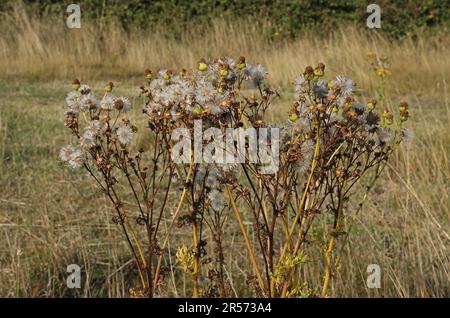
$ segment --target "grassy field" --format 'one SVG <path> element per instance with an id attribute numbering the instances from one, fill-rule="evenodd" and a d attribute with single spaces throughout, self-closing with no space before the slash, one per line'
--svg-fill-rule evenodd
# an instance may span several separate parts
<path id="1" fill-rule="evenodd" d="M 139 116 L 142 101 L 137 97 L 143 69 L 193 67 L 199 57 L 230 56 L 246 55 L 249 62 L 263 63 L 269 73 L 269 81 L 281 91 L 282 99 L 273 112 L 274 121 L 284 121 L 292 94 L 291 82 L 308 64 L 326 63 L 326 74 L 344 74 L 357 82 L 359 97 L 369 98 L 375 95 L 375 79 L 366 55 L 370 51 L 390 57 L 392 72 L 385 91 L 393 106 L 403 98 L 409 101 L 411 118 L 407 125 L 414 131 L 414 139 L 401 147 L 363 209 L 344 249 L 343 262 L 333 285 L 331 296 L 339 297 L 450 297 L 449 219 L 450 75 L 449 36 L 422 36 L 415 40 L 390 41 L 354 28 L 341 29 L 326 37 L 316 38 L 313 32 L 303 34 L 295 41 L 280 39 L 271 42 L 259 35 L 257 29 L 246 23 L 230 25 L 217 21 L 205 37 L 188 34 L 180 41 L 174 41 L 156 33 L 137 31 L 130 35 L 114 25 L 84 24 L 80 30 L 67 30 L 60 21 L 41 21 L 18 10 L 1 21 L 0 57 L 0 297 L 40 297 L 85 296 L 126 297 L 135 277 L 129 274 L 131 262 L 119 229 L 111 221 L 113 209 L 86 176 L 74 173 L 61 165 L 58 159 L 59 148 L 70 140 L 63 123 L 63 103 L 72 79 L 76 77 L 100 90 L 107 80 L 114 80 L 118 91 L 131 98 L 134 104 L 133 116 Z M 227 243 L 238 255 L 226 255 L 226 270 L 236 296 L 243 296 L 243 269 L 248 261 L 238 229 L 230 229 Z M 66 288 L 66 267 L 74 262 L 83 266 L 82 289 L 74 291 Z M 379 264 L 382 271 L 382 289 L 368 289 L 365 284 L 368 264 Z M 322 268 L 308 266 L 302 275 L 305 281 L 315 285 L 322 280 Z M 167 296 L 186 296 L 181 276 L 170 281 Z"/>

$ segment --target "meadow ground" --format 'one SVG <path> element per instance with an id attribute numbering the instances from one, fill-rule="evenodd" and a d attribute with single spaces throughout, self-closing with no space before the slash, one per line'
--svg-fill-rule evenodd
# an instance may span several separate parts
<path id="1" fill-rule="evenodd" d="M 42 22 L 17 11 L 15 16 L 1 22 L 0 51 L 0 297 L 28 297 L 91 296 L 129 297 L 128 290 L 134 279 L 129 273 L 130 260 L 119 229 L 111 222 L 112 208 L 86 176 L 75 173 L 62 166 L 58 159 L 59 149 L 70 140 L 64 125 L 62 106 L 72 78 L 78 77 L 100 91 L 106 81 L 114 80 L 118 91 L 131 98 L 134 104 L 133 116 L 138 116 L 142 101 L 137 95 L 143 69 L 193 67 L 199 57 L 247 55 L 247 61 L 264 64 L 269 73 L 269 81 L 280 90 L 282 96 L 272 112 L 274 121 L 284 121 L 292 94 L 291 81 L 309 65 L 325 62 L 327 74 L 344 74 L 357 82 L 360 99 L 374 97 L 376 79 L 367 60 L 367 53 L 371 51 L 390 57 L 393 71 L 386 88 L 387 96 L 394 108 L 401 99 L 409 101 L 411 118 L 407 125 L 414 131 L 414 140 L 402 146 L 372 193 L 361 214 L 356 217 L 356 224 L 343 251 L 342 264 L 330 294 L 337 297 L 450 297 L 449 216 L 449 179 L 450 113 L 449 98 L 450 62 L 448 36 L 425 36 L 412 40 L 390 41 L 374 35 L 370 36 L 353 28 L 345 28 L 328 37 L 315 38 L 313 33 L 306 33 L 294 41 L 282 39 L 270 42 L 259 36 L 257 30 L 248 25 L 215 23 L 205 36 L 187 35 L 177 42 L 156 34 L 136 32 L 131 35 L 114 26 L 98 27 L 86 24 L 82 29 L 70 31 L 50 21 Z M 243 296 L 244 268 L 250 268 L 238 229 L 230 228 L 227 234 L 227 244 L 237 253 L 226 256 L 226 270 L 236 296 Z M 65 283 L 67 264 L 78 263 L 83 267 L 82 290 L 68 290 Z M 379 264 L 382 271 L 382 285 L 380 289 L 368 289 L 365 284 L 368 264 Z M 301 277 L 313 286 L 322 280 L 323 268 L 306 266 Z M 170 279 L 167 296 L 186 296 L 182 276 Z"/>

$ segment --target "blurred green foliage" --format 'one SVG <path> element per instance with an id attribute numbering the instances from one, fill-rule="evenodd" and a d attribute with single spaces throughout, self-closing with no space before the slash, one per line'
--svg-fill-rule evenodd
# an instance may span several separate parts
<path id="1" fill-rule="evenodd" d="M 366 28 L 366 20 L 369 15 L 366 10 L 368 4 L 375 3 L 381 7 L 381 27 L 380 32 L 386 35 L 398 38 L 406 35 L 412 35 L 425 29 L 448 28 L 450 17 L 450 0 L 373 0 L 368 1 L 358 0 L 198 0 L 65 0 L 22 0 L 25 4 L 43 16 L 57 14 L 64 15 L 67 5 L 73 3 L 80 4 L 83 17 L 93 19 L 102 17 L 119 21 L 126 30 L 133 27 L 146 28 L 162 28 L 174 35 L 180 34 L 185 30 L 200 30 L 214 19 L 225 19 L 229 20 L 242 19 L 253 21 L 259 25 L 263 25 L 271 32 L 294 37 L 301 30 L 307 28 L 317 30 L 318 34 L 323 34 L 343 23 L 350 23 Z M 0 11 L 5 11 L 14 0 L 2 0 L 0 4 Z"/>

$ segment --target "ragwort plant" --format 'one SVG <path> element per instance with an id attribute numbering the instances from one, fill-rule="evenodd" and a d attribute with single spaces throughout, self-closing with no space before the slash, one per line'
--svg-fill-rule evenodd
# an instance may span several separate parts
<path id="1" fill-rule="evenodd" d="M 179 269 L 191 279 L 192 297 L 229 297 L 231 293 L 230 281 L 225 272 L 225 256 L 231 254 L 226 235 L 227 226 L 233 225 L 239 228 L 251 265 L 247 270 L 247 292 L 258 297 L 293 297 L 328 296 L 330 283 L 340 262 L 338 245 L 343 246 L 352 225 L 347 209 L 356 184 L 365 176 L 367 184 L 363 198 L 357 207 L 357 214 L 396 147 L 409 134 L 402 124 L 409 118 L 407 102 L 400 102 L 398 117 L 386 110 L 378 112 L 376 99 L 362 104 L 354 95 L 354 81 L 340 75 L 325 81 L 325 64 L 319 63 L 315 69 L 309 65 L 295 81 L 295 98 L 282 126 L 268 122 L 268 110 L 279 94 L 266 83 L 267 73 L 261 65 L 251 66 L 242 56 L 236 61 L 229 58 L 210 60 L 200 59 L 196 69 L 178 71 L 162 70 L 155 74 L 150 70 L 145 71 L 146 84 L 139 88 L 145 101 L 142 113 L 149 128 L 139 131 L 126 114 L 132 107 L 128 98 L 113 96 L 113 83 L 107 83 L 102 99 L 97 100 L 90 88 L 77 80 L 73 81 L 73 91 L 67 95 L 66 126 L 71 130 L 74 142 L 61 150 L 60 159 L 73 168 L 84 168 L 111 202 L 116 212 L 113 222 L 120 226 L 135 263 L 140 285 L 130 290 L 132 297 L 153 297 L 164 294 L 168 274 Z M 277 169 L 268 174 L 264 169 L 265 162 L 249 159 L 261 156 L 261 152 L 251 146 L 250 137 L 237 139 L 231 134 L 232 142 L 224 146 L 218 140 L 229 135 L 229 128 L 240 133 L 251 128 L 275 128 L 279 133 L 268 137 L 269 155 L 276 160 Z M 306 262 L 324 269 L 322 286 L 310 286 L 300 279 L 299 273 Z M 188 143 L 187 149 L 178 147 L 180 140 L 188 140 L 196 135 L 196 126 L 200 121 L 203 129 L 213 128 L 215 133 L 201 137 L 200 147 L 211 156 L 196 160 L 197 143 Z M 144 135 L 148 144 L 143 150 L 131 147 L 136 134 Z M 210 158 L 237 154 L 245 159 L 238 162 L 218 161 Z M 177 247 L 176 262 L 166 261 L 169 242 Z M 324 254 L 320 258 L 308 256 L 306 246 L 316 246 Z M 191 241 L 174 241 L 174 236 L 187 230 L 191 233 Z M 171 219 L 167 231 L 161 231 L 162 219 Z M 244 219 L 251 219 L 253 235 L 245 225 Z M 131 196 L 135 203 L 124 203 Z"/>

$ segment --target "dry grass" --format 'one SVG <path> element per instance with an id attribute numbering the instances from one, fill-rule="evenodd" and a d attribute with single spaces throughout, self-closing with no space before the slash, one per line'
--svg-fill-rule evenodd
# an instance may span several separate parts
<path id="1" fill-rule="evenodd" d="M 81 29 L 68 29 L 63 18 L 47 18 L 44 22 L 17 6 L 12 14 L 7 15 L 1 18 L 2 36 L 0 40 L 0 72 L 5 76 L 23 76 L 40 79 L 61 79 L 66 80 L 76 75 L 83 79 L 125 78 L 142 74 L 144 68 L 178 68 L 195 65 L 199 57 L 231 56 L 236 57 L 245 53 L 249 60 L 261 63 L 268 67 L 273 83 L 284 86 L 309 64 L 315 65 L 319 61 L 324 62 L 331 73 L 337 72 L 354 75 L 361 87 L 370 87 L 371 82 L 367 72 L 367 52 L 374 51 L 390 57 L 393 62 L 394 78 L 396 82 L 395 89 L 402 93 L 420 90 L 436 90 L 436 85 L 442 82 L 449 73 L 450 68 L 447 49 L 450 43 L 448 36 L 423 37 L 415 41 L 392 42 L 381 38 L 372 32 L 365 34 L 355 28 L 346 28 L 338 31 L 326 38 L 314 36 L 313 32 L 308 32 L 295 41 L 282 38 L 271 42 L 261 34 L 261 29 L 257 25 L 244 22 L 240 22 L 230 25 L 222 21 L 215 21 L 209 30 L 187 30 L 181 40 L 172 40 L 156 30 L 146 31 L 138 30 L 127 33 L 113 22 L 100 20 L 96 23 L 83 23 Z M 419 75 L 421 80 L 419 88 L 413 77 Z"/>
<path id="2" fill-rule="evenodd" d="M 358 218 L 349 243 L 344 249 L 343 263 L 332 290 L 332 296 L 448 297 L 450 293 L 449 242 L 449 162 L 450 128 L 449 87 L 450 59 L 448 52 L 449 37 L 423 37 L 414 41 L 393 42 L 349 28 L 339 31 L 327 38 L 315 38 L 311 32 L 294 41 L 280 39 L 272 43 L 260 36 L 256 27 L 241 23 L 230 26 L 218 21 L 201 37 L 198 33 L 188 34 L 178 41 L 168 39 L 161 34 L 138 31 L 128 34 L 113 24 L 83 24 L 81 30 L 66 30 L 62 20 L 40 20 L 17 7 L 15 13 L 1 19 L 0 56 L 0 233 L 0 296 L 106 296 L 117 297 L 128 296 L 127 290 L 133 278 L 128 273 L 126 250 L 118 230 L 111 222 L 112 210 L 104 199 L 96 199 L 104 204 L 93 207 L 89 203 L 102 195 L 84 178 L 71 173 L 57 163 L 57 151 L 65 142 L 61 111 L 65 91 L 74 76 L 98 87 L 91 80 L 116 80 L 120 91 L 131 97 L 137 95 L 136 87 L 142 82 L 138 77 L 144 68 L 193 66 L 200 56 L 246 55 L 249 61 L 259 62 L 266 66 L 270 74 L 270 81 L 281 89 L 284 101 L 290 99 L 289 82 L 308 65 L 323 61 L 329 73 L 342 73 L 355 79 L 359 86 L 361 96 L 369 97 L 374 95 L 375 82 L 369 71 L 366 52 L 374 50 L 391 58 L 393 73 L 386 91 L 394 103 L 404 97 L 410 102 L 412 118 L 409 124 L 416 134 L 413 142 L 403 146 Z M 226 267 L 238 296 L 242 296 L 243 272 L 246 254 L 228 255 Z M 83 264 L 83 289 L 75 292 L 65 287 L 66 265 L 73 263 Z M 378 263 L 382 270 L 382 289 L 368 290 L 365 285 L 367 264 Z M 320 269 L 310 266 L 303 274 L 305 281 L 316 282 L 322 279 Z M 230 229 L 228 243 L 237 251 L 245 251 L 237 231 Z M 184 296 L 181 276 L 175 282 L 169 282 L 169 296 Z M 274 120 L 280 120 L 284 110 L 274 112 Z"/>

